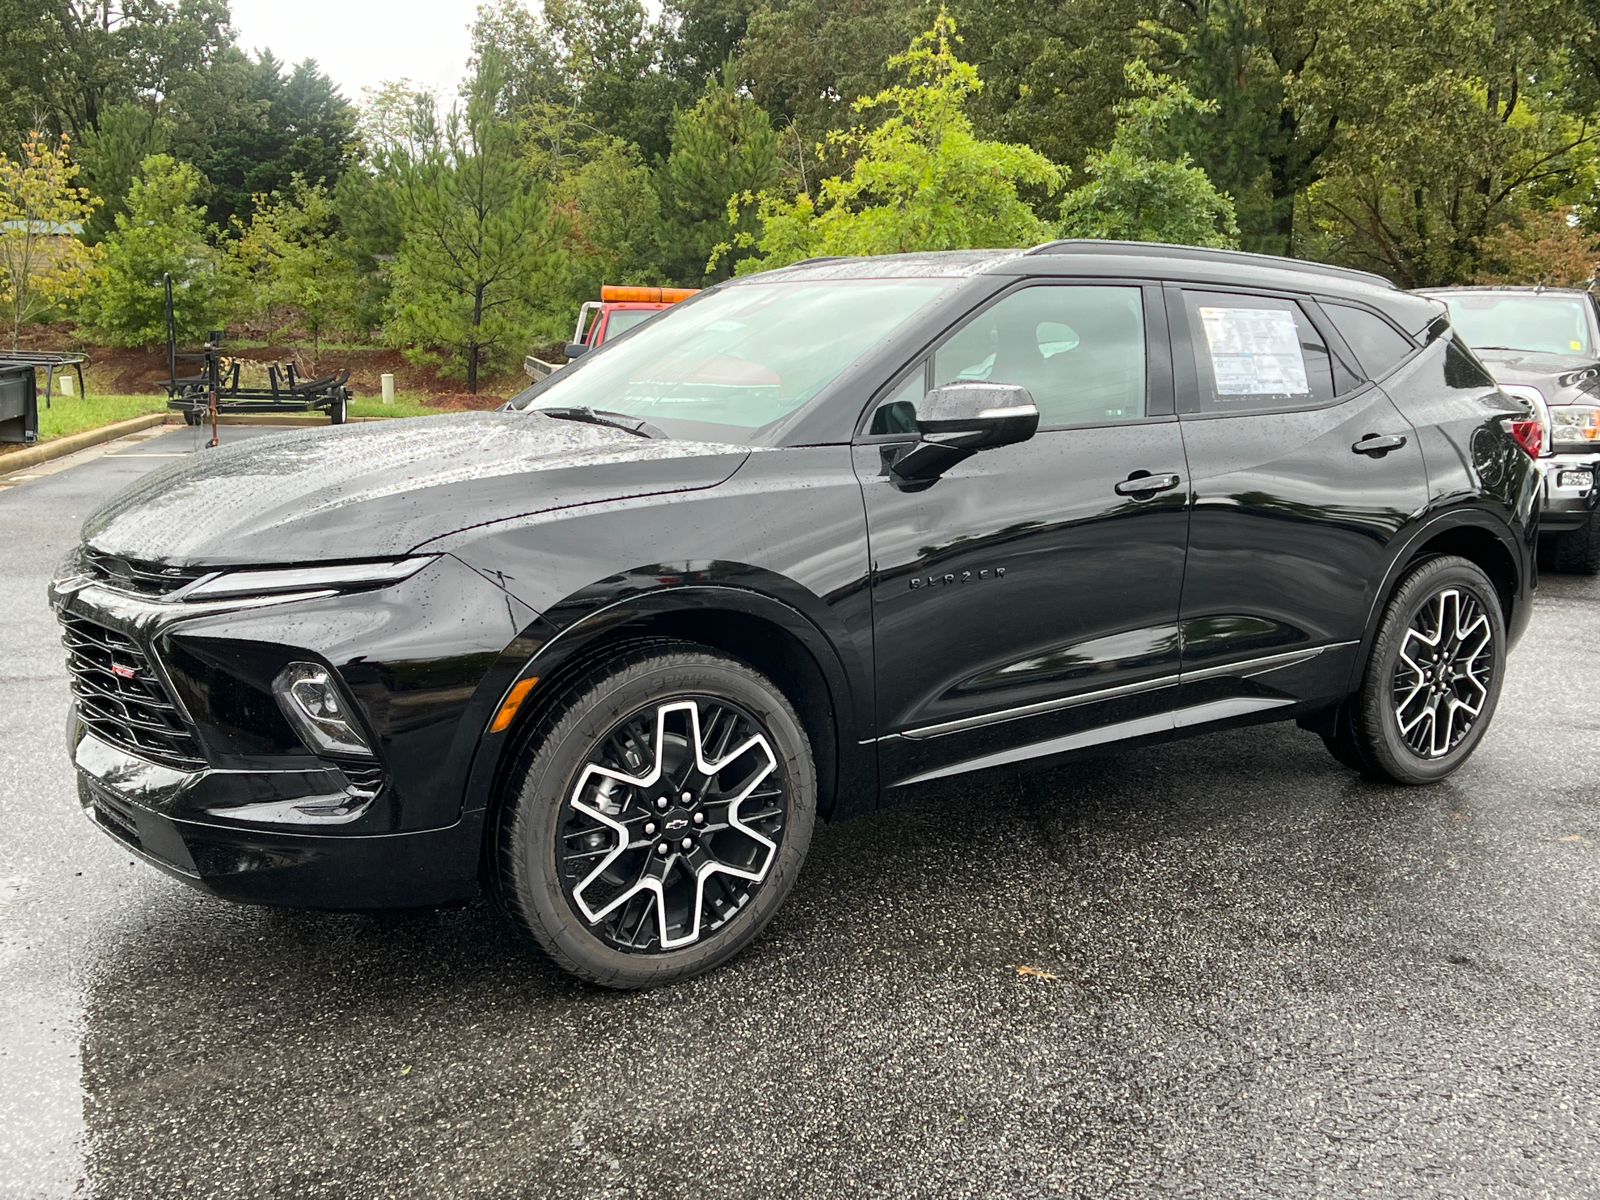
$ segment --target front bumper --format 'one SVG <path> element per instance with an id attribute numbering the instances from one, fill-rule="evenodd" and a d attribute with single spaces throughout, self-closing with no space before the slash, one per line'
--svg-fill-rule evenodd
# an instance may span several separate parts
<path id="1" fill-rule="evenodd" d="M 1591 520 L 1600 502 L 1600 453 L 1559 453 L 1539 460 L 1543 482 L 1543 500 L 1540 517 L 1540 533 L 1557 533 L 1582 528 Z"/>
<path id="2" fill-rule="evenodd" d="M 89 820 L 132 852 L 172 876 L 210 894 L 232 901 L 311 909 L 366 909 L 428 907 L 469 901 L 478 891 L 477 861 L 482 832 L 483 812 L 467 813 L 452 827 L 414 832 L 368 835 L 300 833 L 217 824 L 171 816 L 171 810 L 194 811 L 192 802 L 216 771 L 181 772 L 142 760 L 85 733 L 74 748 L 80 804 Z M 259 773 L 251 781 L 265 792 L 273 787 L 273 773 Z"/>

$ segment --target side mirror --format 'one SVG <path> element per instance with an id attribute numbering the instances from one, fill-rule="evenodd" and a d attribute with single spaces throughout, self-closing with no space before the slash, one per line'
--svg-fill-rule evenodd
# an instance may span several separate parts
<path id="1" fill-rule="evenodd" d="M 563 351 L 564 356 L 569 360 L 574 360 L 588 352 L 590 347 L 584 343 L 578 342 L 569 342 L 564 346 Z"/>
<path id="2" fill-rule="evenodd" d="M 928 392 L 917 408 L 916 425 L 923 438 L 894 461 L 889 468 L 894 475 L 905 481 L 930 482 L 977 451 L 1026 441 L 1036 433 L 1040 413 L 1028 389 L 1019 385 L 979 382 L 965 382 L 946 385 Z"/>

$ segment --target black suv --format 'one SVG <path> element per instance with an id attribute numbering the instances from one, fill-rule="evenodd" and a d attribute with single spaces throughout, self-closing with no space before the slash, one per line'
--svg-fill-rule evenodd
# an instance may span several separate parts
<path id="1" fill-rule="evenodd" d="M 439 905 L 469 899 L 485 884 L 557 964 L 616 988 L 668 983 L 722 962 L 754 938 L 794 884 L 816 820 L 861 813 L 922 782 L 1250 722 L 1296 719 L 1353 769 L 1405 784 L 1440 780 L 1470 756 L 1492 717 L 1509 649 L 1529 620 L 1539 493 L 1527 419 L 1453 334 L 1438 304 L 1349 271 L 1238 253 L 1148 245 L 1064 241 L 1034 249 L 818 260 L 724 284 L 677 305 L 531 388 L 504 411 L 286 433 L 226 446 L 146 477 L 90 518 L 51 595 L 64 625 L 77 708 L 70 741 L 86 813 L 106 831 L 175 876 L 229 899 L 321 908 Z"/>

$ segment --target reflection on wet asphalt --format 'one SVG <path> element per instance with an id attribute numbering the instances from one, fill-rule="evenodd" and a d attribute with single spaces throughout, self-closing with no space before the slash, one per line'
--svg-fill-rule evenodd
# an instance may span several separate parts
<path id="1" fill-rule="evenodd" d="M 1375 787 L 1338 768 L 1314 736 L 1282 726 L 1232 732 L 1032 774 L 922 792 L 902 809 L 820 831 L 796 894 L 764 938 L 730 968 L 680 987 L 631 997 L 587 990 L 538 960 L 488 906 L 402 915 L 317 915 L 225 906 L 137 865 L 79 818 L 60 739 L 66 684 L 42 583 L 93 499 L 160 460 L 104 459 L 0 494 L 0 593 L 11 632 L 0 680 L 0 981 L 7 1018 L 0 1040 L 0 1195 L 365 1197 L 926 1196 L 1358 1195 L 1600 1195 L 1600 948 L 1594 930 L 1600 878 L 1593 628 L 1600 581 L 1547 577 L 1488 740 L 1451 783 L 1423 791 Z"/>

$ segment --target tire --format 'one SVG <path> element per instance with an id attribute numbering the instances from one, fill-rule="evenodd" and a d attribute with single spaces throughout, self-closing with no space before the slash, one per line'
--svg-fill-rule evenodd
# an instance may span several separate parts
<path id="1" fill-rule="evenodd" d="M 1405 785 L 1429 784 L 1447 778 L 1469 758 L 1491 722 L 1503 679 L 1506 655 L 1504 618 L 1497 592 L 1481 569 L 1466 559 L 1444 555 L 1421 564 L 1405 578 L 1384 610 L 1360 691 L 1341 708 L 1333 735 L 1323 738 L 1337 760 L 1375 779 Z"/>
<path id="2" fill-rule="evenodd" d="M 715 968 L 735 956 L 759 934 L 789 893 L 808 849 L 816 812 L 816 776 L 808 738 L 790 703 L 770 680 L 736 659 L 690 643 L 655 641 L 608 659 L 566 688 L 528 734 L 502 798 L 492 865 L 496 893 L 506 911 L 559 967 L 587 981 L 616 989 L 641 989 L 677 982 Z"/>
<path id="3" fill-rule="evenodd" d="M 347 422 L 348 399 L 342 395 L 327 409 L 331 425 L 341 425 Z"/>
<path id="4" fill-rule="evenodd" d="M 190 426 L 199 426 L 202 422 L 202 414 L 191 408 L 185 408 L 183 412 L 184 424 Z"/>
<path id="5" fill-rule="evenodd" d="M 1550 560 L 1553 570 L 1562 573 L 1592 575 L 1600 573 L 1600 531 L 1597 527 L 1598 516 L 1592 513 L 1587 524 L 1580 529 L 1562 532 L 1550 536 L 1551 547 Z"/>

